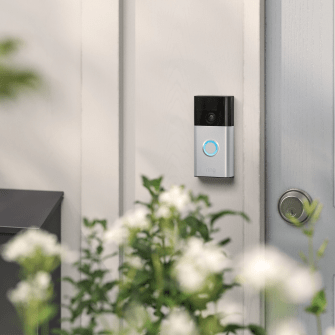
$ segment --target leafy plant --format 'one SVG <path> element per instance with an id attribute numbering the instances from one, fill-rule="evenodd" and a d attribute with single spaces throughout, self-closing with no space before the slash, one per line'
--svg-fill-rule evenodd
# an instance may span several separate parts
<path id="1" fill-rule="evenodd" d="M 33 71 L 26 69 L 21 69 L 17 66 L 12 63 L 12 58 L 18 51 L 22 43 L 22 42 L 17 39 L 5 39 L 0 41 L 0 100 L 5 99 L 12 99 L 16 97 L 23 91 L 27 89 L 35 89 L 39 87 L 41 80 L 39 76 Z"/>
<path id="2" fill-rule="evenodd" d="M 22 280 L 18 283 L 17 287 L 8 292 L 8 297 L 15 307 L 23 328 L 25 335 L 35 335 L 40 327 L 43 335 L 49 335 L 48 323 L 56 314 L 58 310 L 58 306 L 53 303 L 54 293 L 54 289 L 50 274 L 59 266 L 62 258 L 63 258 L 67 250 L 59 245 L 56 236 L 39 229 L 29 229 L 18 234 L 5 245 L 2 251 L 2 257 L 9 262 L 16 262 L 20 267 L 20 276 Z"/>
<path id="3" fill-rule="evenodd" d="M 230 242 L 229 237 L 216 244 L 212 235 L 220 229 L 215 225 L 219 219 L 229 215 L 237 215 L 249 220 L 244 213 L 227 210 L 203 215 L 203 211 L 211 206 L 209 199 L 205 194 L 196 195 L 186 191 L 184 187 L 172 186 L 168 191 L 162 187 L 162 177 L 151 180 L 142 176 L 143 185 L 148 191 L 151 198 L 149 202 L 137 202 L 138 207 L 118 220 L 111 228 L 106 230 L 106 220 L 89 221 L 84 218 L 84 226 L 92 230 L 87 239 L 87 248 L 82 249 L 82 261 L 74 264 L 84 277 L 78 281 L 68 278 L 63 279 L 72 284 L 76 292 L 67 306 L 71 314 L 68 320 L 71 324 L 81 315 L 86 315 L 90 321 L 83 327 L 73 327 L 69 330 L 57 330 L 58 334 L 68 335 L 81 334 L 144 334 L 148 335 L 165 334 L 196 334 L 209 335 L 221 333 L 228 334 L 236 334 L 238 330 L 248 329 L 251 334 L 264 335 L 266 331 L 260 326 L 226 322 L 229 313 L 218 308 L 218 302 L 227 291 L 240 285 L 236 282 L 227 281 L 227 273 L 231 271 L 230 262 L 223 247 Z M 114 255 L 104 255 L 105 244 L 116 242 L 124 252 L 124 261 L 119 268 L 122 280 L 105 281 L 106 270 L 102 266 L 103 259 Z M 121 330 L 102 327 L 97 321 L 101 315 L 112 314 L 125 321 Z M 111 300 L 108 295 L 116 286 L 118 290 L 115 299 Z M 97 226 L 102 226 L 104 233 L 103 238 L 99 237 L 96 230 Z M 207 308 L 211 305 L 216 309 L 211 312 Z"/>
<path id="4" fill-rule="evenodd" d="M 119 317 L 127 319 L 127 312 L 134 305 L 143 307 L 151 317 L 135 326 L 138 333 L 143 332 L 148 335 L 155 335 L 169 328 L 165 323 L 172 313 L 176 310 L 189 316 L 200 334 L 215 334 L 219 333 L 234 334 L 240 329 L 248 329 L 255 334 L 264 334 L 263 329 L 254 325 L 244 326 L 240 324 L 224 324 L 224 311 L 209 313 L 207 308 L 209 304 L 216 305 L 225 293 L 239 285 L 235 282 L 229 282 L 226 278 L 226 273 L 231 270 L 228 266 L 228 260 L 222 247 L 231 241 L 227 238 L 217 244 L 214 240 L 213 234 L 219 230 L 216 225 L 217 220 L 227 215 L 238 215 L 248 220 L 246 215 L 240 212 L 230 211 L 222 211 L 215 213 L 203 214 L 203 210 L 211 206 L 209 199 L 205 194 L 195 195 L 191 192 L 186 192 L 185 188 L 175 186 L 166 192 L 162 185 L 162 177 L 151 180 L 143 176 L 143 185 L 151 195 L 151 201 L 140 204 L 148 209 L 146 214 L 147 224 L 145 228 L 137 226 L 133 217 L 124 218 L 124 225 L 131 221 L 124 236 L 127 236 L 124 246 L 126 262 L 120 267 L 124 279 L 119 286 L 119 290 L 115 305 L 115 311 Z M 136 259 L 136 266 L 132 265 Z M 172 325 L 174 320 L 169 320 Z"/>
<path id="5" fill-rule="evenodd" d="M 311 273 L 315 276 L 318 269 L 318 264 L 319 260 L 323 257 L 329 241 L 326 238 L 316 252 L 314 249 L 314 245 L 313 240 L 315 231 L 315 227 L 316 223 L 319 219 L 323 207 L 316 199 L 310 204 L 304 201 L 304 208 L 309 218 L 305 226 L 295 218 L 291 216 L 289 216 L 290 221 L 297 227 L 301 229 L 301 230 L 308 240 L 308 255 L 306 255 L 301 251 L 299 254 L 304 264 L 306 264 L 310 269 Z M 318 335 L 322 335 L 321 315 L 326 312 L 327 301 L 324 289 L 320 289 L 322 290 L 317 291 L 313 297 L 309 306 L 305 308 L 305 312 L 312 314 L 316 317 Z M 318 278 L 314 278 L 315 284 L 316 284 Z"/>
<path id="6" fill-rule="evenodd" d="M 109 334 L 106 330 L 102 331 L 98 331 L 99 326 L 97 320 L 99 316 L 113 313 L 113 303 L 108 295 L 118 283 L 118 280 L 108 281 L 105 279 L 109 272 L 103 265 L 103 261 L 117 254 L 104 255 L 104 243 L 100 236 L 97 228 L 99 226 L 106 232 L 106 220 L 96 220 L 90 221 L 85 218 L 83 222 L 84 227 L 88 229 L 89 233 L 86 238 L 86 247 L 83 248 L 81 254 L 81 260 L 74 263 L 73 265 L 81 275 L 81 280 L 75 280 L 70 277 L 64 277 L 63 280 L 70 283 L 73 287 L 75 294 L 69 298 L 68 304 L 63 304 L 70 311 L 70 317 L 62 319 L 70 323 L 70 330 L 54 330 L 55 334 L 69 335 L 72 334 L 92 335 L 101 334 Z M 86 314 L 89 320 L 87 325 L 78 327 L 72 326 L 78 318 Z"/>

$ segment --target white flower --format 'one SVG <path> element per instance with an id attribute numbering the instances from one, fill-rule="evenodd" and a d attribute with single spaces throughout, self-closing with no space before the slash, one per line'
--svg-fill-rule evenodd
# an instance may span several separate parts
<path id="1" fill-rule="evenodd" d="M 8 292 L 8 297 L 11 302 L 15 304 L 20 303 L 26 303 L 29 298 L 31 290 L 31 286 L 28 282 L 24 281 L 20 281 L 22 282 L 19 282 L 16 288 Z"/>
<path id="2" fill-rule="evenodd" d="M 220 322 L 223 326 L 229 323 L 234 323 L 236 324 L 243 323 L 243 306 L 231 300 L 224 300 L 219 302 L 219 311 L 221 312 L 222 316 Z"/>
<path id="3" fill-rule="evenodd" d="M 147 217 L 148 211 L 147 209 L 143 208 L 139 208 L 133 211 L 132 211 L 127 214 L 122 218 L 121 219 L 124 225 L 129 228 L 132 229 L 141 229 L 141 230 L 149 228 L 150 224 L 150 223 Z"/>
<path id="4" fill-rule="evenodd" d="M 190 261 L 185 259 L 181 259 L 175 266 L 176 276 L 179 283 L 182 289 L 187 292 L 194 292 L 200 290 L 204 284 L 208 275 L 203 272 L 199 271 Z"/>
<path id="5" fill-rule="evenodd" d="M 168 218 L 171 214 L 170 208 L 165 204 L 164 204 L 162 205 L 158 208 L 158 209 L 156 213 L 157 218 Z"/>
<path id="6" fill-rule="evenodd" d="M 103 240 L 108 243 L 109 242 L 113 242 L 117 244 L 118 245 L 122 245 L 128 238 L 129 234 L 128 229 L 124 226 L 122 221 L 121 220 L 117 220 L 112 228 L 108 229 L 104 234 Z"/>
<path id="7" fill-rule="evenodd" d="M 11 302 L 15 304 L 25 304 L 32 300 L 45 300 L 48 296 L 48 290 L 51 281 L 51 277 L 49 273 L 39 271 L 33 279 L 23 281 L 19 282 L 16 288 L 9 291 L 8 293 L 8 297 Z"/>
<path id="8" fill-rule="evenodd" d="M 275 248 L 267 246 L 266 248 L 262 248 L 258 247 L 244 254 L 244 267 L 241 261 L 239 267 L 242 268 L 238 277 L 240 281 L 250 285 L 258 290 L 262 289 L 266 287 L 271 288 L 271 287 L 279 289 L 287 301 L 294 303 L 302 303 L 308 301 L 321 287 L 321 276 L 317 273 L 311 273 L 309 268 L 300 266 L 297 262 Z"/>
<path id="9" fill-rule="evenodd" d="M 284 289 L 286 294 L 290 301 L 297 304 L 309 301 L 314 295 L 318 291 L 322 288 L 322 279 L 319 273 L 312 273 L 310 269 L 306 268 L 298 268 L 288 277 L 287 277 L 283 284 Z"/>
<path id="10" fill-rule="evenodd" d="M 330 327 L 326 329 L 326 335 L 335 335 L 335 328 L 334 327 Z"/>
<path id="11" fill-rule="evenodd" d="M 194 322 L 186 311 L 182 310 L 174 310 L 168 317 L 167 319 L 163 320 L 161 326 L 161 330 L 160 334 L 163 335 L 197 335 L 198 331 Z"/>
<path id="12" fill-rule="evenodd" d="M 34 282 L 37 286 L 37 288 L 42 289 L 40 290 L 45 290 L 48 288 L 50 284 L 51 278 L 50 274 L 45 272 L 40 271 L 36 274 Z"/>
<path id="13" fill-rule="evenodd" d="M 54 235 L 43 230 L 37 229 L 30 229 L 16 235 L 15 237 L 6 244 L 2 252 L 2 256 L 5 260 L 10 262 L 15 261 L 22 257 L 29 257 L 35 252 L 37 248 L 40 248 L 43 253 L 48 256 L 57 256 L 62 257 L 65 253 L 65 249 L 58 243 L 56 235 Z"/>
<path id="14" fill-rule="evenodd" d="M 142 269 L 144 264 L 143 263 L 142 259 L 140 257 L 136 256 L 128 256 L 126 260 L 129 264 L 131 266 L 134 268 L 138 269 Z"/>
<path id="15" fill-rule="evenodd" d="M 220 247 L 212 243 L 204 243 L 200 238 L 192 237 L 187 242 L 183 249 L 183 254 L 177 262 L 175 266 L 175 270 L 176 276 L 183 290 L 190 292 L 198 291 L 204 285 L 207 278 L 210 274 L 218 273 L 229 266 L 230 262 L 223 253 Z"/>
<path id="16" fill-rule="evenodd" d="M 292 271 L 295 267 L 293 261 L 273 247 L 269 247 L 265 248 L 255 248 L 255 249 L 245 253 L 244 258 L 244 267 L 239 277 L 257 289 L 262 289 L 264 285 L 269 286 L 274 285 L 291 275 Z"/>
<path id="17" fill-rule="evenodd" d="M 121 217 L 114 222 L 113 226 L 106 231 L 103 238 L 105 242 L 113 242 L 119 245 L 121 245 L 125 243 L 129 236 L 129 229 L 139 229 L 141 230 L 150 228 L 150 222 L 147 217 L 148 210 L 143 208 L 138 208 L 134 210 L 127 213 L 122 217 Z"/>
<path id="18" fill-rule="evenodd" d="M 303 326 L 300 322 L 295 319 L 289 319 L 279 324 L 270 334 L 277 335 L 304 335 L 306 334 L 305 330 Z"/>
<path id="19" fill-rule="evenodd" d="M 173 185 L 168 192 L 166 191 L 162 193 L 159 197 L 159 202 L 163 203 L 170 207 L 174 207 L 178 210 L 181 211 L 189 202 L 190 204 L 190 197 L 189 195 L 182 187 Z"/>

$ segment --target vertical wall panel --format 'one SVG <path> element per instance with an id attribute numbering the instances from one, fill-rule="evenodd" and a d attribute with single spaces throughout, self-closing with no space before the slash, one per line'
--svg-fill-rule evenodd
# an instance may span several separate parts
<path id="1" fill-rule="evenodd" d="M 1 2 L 0 23 L 0 37 L 12 36 L 24 40 L 24 46 L 16 59 L 20 63 L 37 70 L 43 78 L 45 86 L 39 93 L 21 97 L 16 101 L 0 105 L 0 139 L 1 147 L 0 164 L 1 168 L 0 179 L 0 188 L 64 191 L 64 200 L 62 204 L 62 241 L 76 251 L 80 249 L 80 211 L 81 131 L 81 68 L 80 64 L 81 40 L 81 1 L 46 1 L 34 0 L 28 1 L 14 0 L 5 0 Z M 63 275 L 73 274 L 73 269 L 69 266 L 62 266 Z M 70 293 L 68 286 L 62 284 L 63 293 Z"/>
<path id="2" fill-rule="evenodd" d="M 244 230 L 244 239 L 243 244 L 246 251 L 253 247 L 260 242 L 264 240 L 264 200 L 263 196 L 264 190 L 264 181 L 262 177 L 264 158 L 262 151 L 262 145 L 264 145 L 264 125 L 262 117 L 263 109 L 261 102 L 264 95 L 263 70 L 262 54 L 264 51 L 260 49 L 263 42 L 262 28 L 264 29 L 261 15 L 264 2 L 259 0 L 246 0 L 244 3 L 244 89 L 243 128 L 244 179 L 243 196 L 244 200 L 243 209 L 250 217 L 251 223 L 245 223 Z M 244 297 L 245 319 L 246 323 L 259 323 L 263 321 L 261 315 L 261 300 L 246 288 Z"/>
<path id="3" fill-rule="evenodd" d="M 215 210 L 230 208 L 237 210 L 243 210 L 243 121 L 242 116 L 243 94 L 243 1 L 201 0 L 182 0 L 163 1 L 143 0 L 136 3 L 136 76 L 135 80 L 136 106 L 136 168 L 136 199 L 143 199 L 148 196 L 141 186 L 140 175 L 145 173 L 149 178 L 165 175 L 165 185 L 184 184 L 195 191 L 209 194 Z M 193 145 L 194 137 L 193 105 L 194 95 L 235 95 L 235 179 L 202 179 L 194 177 Z M 237 217 L 228 217 L 219 222 L 222 229 L 220 238 L 231 236 L 233 241 L 229 250 L 234 254 L 243 251 L 243 221 Z M 236 299 L 241 300 L 241 290 L 236 290 Z"/>
<path id="4" fill-rule="evenodd" d="M 81 186 L 82 216 L 91 219 L 107 219 L 110 227 L 119 215 L 119 151 L 120 147 L 119 134 L 119 0 L 96 1 L 92 0 L 82 0 L 82 181 Z M 109 280 L 118 278 L 118 258 L 114 257 L 104 261 L 105 268 L 112 271 Z M 106 252 L 114 252 L 118 248 L 112 244 Z M 108 318 L 109 326 L 115 328 L 114 320 Z M 85 317 L 82 317 L 82 325 L 86 324 Z M 82 230 L 83 239 L 87 231 Z"/>

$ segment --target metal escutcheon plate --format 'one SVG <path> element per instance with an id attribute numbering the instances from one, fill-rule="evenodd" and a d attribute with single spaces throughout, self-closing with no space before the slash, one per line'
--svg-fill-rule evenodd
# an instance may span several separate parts
<path id="1" fill-rule="evenodd" d="M 299 189 L 290 189 L 283 194 L 279 200 L 278 205 L 278 209 L 281 216 L 285 221 L 292 225 L 294 225 L 290 221 L 286 216 L 288 214 L 296 218 L 299 222 L 304 223 L 308 221 L 308 215 L 304 209 L 303 204 L 306 200 L 311 205 L 312 199 L 308 193 Z"/>

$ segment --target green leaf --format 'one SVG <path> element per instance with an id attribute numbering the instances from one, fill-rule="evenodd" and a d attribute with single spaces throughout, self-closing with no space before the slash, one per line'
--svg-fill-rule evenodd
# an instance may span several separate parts
<path id="1" fill-rule="evenodd" d="M 298 227 L 302 227 L 303 223 L 301 222 L 296 218 L 288 213 L 285 214 L 287 215 L 285 215 L 288 220 L 295 226 Z"/>
<path id="2" fill-rule="evenodd" d="M 209 215 L 210 219 L 211 226 L 212 225 L 214 224 L 216 220 L 227 215 L 237 215 L 242 216 L 245 220 L 249 222 L 250 220 L 248 216 L 245 213 L 241 212 L 234 211 L 230 210 L 225 210 L 217 213 L 211 214 Z"/>
<path id="3" fill-rule="evenodd" d="M 231 242 L 231 238 L 227 238 L 223 240 L 218 243 L 220 246 L 223 246 Z"/>
<path id="4" fill-rule="evenodd" d="M 326 238 L 320 247 L 317 252 L 317 256 L 318 258 L 322 258 L 324 254 L 328 244 L 329 240 L 327 239 Z"/>
<path id="5" fill-rule="evenodd" d="M 15 39 L 7 39 L 0 42 L 0 56 L 6 56 L 11 54 L 15 52 L 19 49 L 20 44 L 23 43 L 19 40 Z"/>
<path id="6" fill-rule="evenodd" d="M 146 176 L 142 175 L 142 181 L 143 185 L 150 193 L 153 196 L 157 195 L 161 188 L 160 186 L 163 178 L 163 176 L 160 177 L 155 179 L 149 180 Z M 156 192 L 152 191 L 155 190 Z"/>
<path id="7" fill-rule="evenodd" d="M 150 203 L 146 203 L 141 201 L 135 201 L 135 204 L 140 204 L 148 208 L 152 207 L 151 206 L 151 204 Z"/>
<path id="8" fill-rule="evenodd" d="M 222 332 L 224 328 L 220 323 L 218 318 L 214 315 L 210 315 L 202 319 L 201 317 L 199 320 L 199 325 L 201 329 L 203 334 L 215 334 L 220 333 Z"/>
<path id="9" fill-rule="evenodd" d="M 311 305 L 306 308 L 305 311 L 309 313 L 317 315 L 317 316 L 323 313 L 325 313 L 327 305 L 327 302 L 324 290 L 321 290 L 315 294 L 312 300 Z"/>
<path id="10" fill-rule="evenodd" d="M 300 250 L 299 255 L 302 261 L 306 264 L 308 264 L 308 260 L 305 254 L 301 251 Z"/>
<path id="11" fill-rule="evenodd" d="M 103 251 L 103 246 L 101 245 L 100 244 L 97 248 L 97 254 L 100 255 Z"/>
<path id="12" fill-rule="evenodd" d="M 228 324 L 224 326 L 222 332 L 228 334 L 230 333 L 237 334 L 237 331 L 242 329 L 246 329 L 245 328 L 243 325 L 235 324 Z"/>
<path id="13" fill-rule="evenodd" d="M 193 236 L 198 232 L 205 241 L 210 241 L 209 232 L 207 225 L 193 216 L 189 216 L 185 218 L 184 221 L 191 229 L 191 230 L 188 235 L 191 236 Z"/>
<path id="14" fill-rule="evenodd" d="M 310 229 L 303 229 L 303 233 L 308 237 L 312 237 L 314 234 L 314 229 L 312 228 Z"/>
<path id="15" fill-rule="evenodd" d="M 195 203 L 203 202 L 204 203 L 206 207 L 210 207 L 211 205 L 210 200 L 209 202 L 209 198 L 208 196 L 203 194 L 198 194 L 200 195 L 195 196 L 191 190 L 190 193 L 191 201 Z"/>
<path id="16" fill-rule="evenodd" d="M 68 277 L 63 277 L 62 279 L 63 281 L 71 283 L 72 285 L 76 286 L 76 283 L 72 278 Z"/>
<path id="17" fill-rule="evenodd" d="M 259 335 L 266 335 L 266 332 L 264 328 L 260 326 L 252 324 L 250 324 L 246 327 L 251 331 L 252 334 Z"/>
<path id="18" fill-rule="evenodd" d="M 59 329 L 52 329 L 52 334 L 61 335 L 71 335 L 70 333 L 65 330 Z"/>

